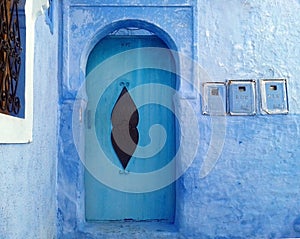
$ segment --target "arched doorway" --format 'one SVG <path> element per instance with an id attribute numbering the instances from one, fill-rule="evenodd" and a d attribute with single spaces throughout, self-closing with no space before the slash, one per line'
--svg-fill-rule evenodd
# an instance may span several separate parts
<path id="1" fill-rule="evenodd" d="M 144 54 L 143 48 L 154 48 L 167 50 L 168 46 L 159 37 L 144 30 L 131 28 L 135 34 L 131 35 L 120 33 L 108 35 L 98 42 L 89 55 L 86 68 L 86 88 L 88 103 L 86 112 L 85 143 L 85 160 L 88 165 L 98 165 L 96 161 L 103 160 L 115 169 L 108 173 L 105 166 L 97 168 L 99 174 L 109 174 L 112 180 L 111 186 L 109 180 L 104 183 L 86 169 L 85 174 L 85 213 L 87 221 L 120 220 L 147 221 L 155 220 L 173 222 L 175 213 L 175 182 L 169 185 L 150 192 L 126 192 L 126 190 L 119 190 L 112 186 L 116 183 L 130 184 L 129 177 L 133 174 L 149 174 L 169 164 L 176 153 L 176 120 L 171 109 L 152 102 L 152 98 L 160 99 L 168 105 L 172 106 L 173 91 L 165 91 L 166 88 L 176 89 L 176 65 L 171 53 L 163 57 Z M 137 148 L 147 146 L 152 144 L 155 152 L 150 155 L 136 155 Z M 144 67 L 154 61 L 160 61 L 164 65 L 168 65 L 169 71 Z M 170 167 L 166 174 L 175 174 L 175 167 Z M 114 79 L 113 71 L 124 72 Z M 138 106 L 141 99 L 149 104 Z M 159 124 L 161 128 L 154 127 L 151 136 L 151 127 Z M 98 147 L 102 150 L 103 154 L 99 155 Z M 118 64 L 114 64 L 114 59 Z M 151 183 L 146 181 L 141 183 Z"/>

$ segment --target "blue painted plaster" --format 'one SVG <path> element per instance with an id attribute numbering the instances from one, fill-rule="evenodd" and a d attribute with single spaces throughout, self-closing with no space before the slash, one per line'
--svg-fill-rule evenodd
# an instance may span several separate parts
<path id="1" fill-rule="evenodd" d="M 57 212 L 58 238 L 138 238 L 150 234 L 155 238 L 275 238 L 300 237 L 300 184 L 299 180 L 300 172 L 300 143 L 298 139 L 300 134 L 299 95 L 300 86 L 298 78 L 300 74 L 299 61 L 300 55 L 299 44 L 300 32 L 299 1 L 243 0 L 217 1 L 204 0 L 196 2 L 186 1 L 166 1 L 159 7 L 155 1 L 94 1 L 92 5 L 86 0 L 64 1 L 61 7 L 63 13 L 61 43 L 61 70 L 59 148 L 58 161 L 58 208 Z M 84 205 L 83 168 L 74 144 L 74 140 L 72 131 L 72 115 L 75 110 L 79 116 L 80 108 L 74 108 L 76 92 L 84 80 L 86 59 L 93 45 L 112 29 L 112 23 L 127 20 L 138 19 L 149 23 L 169 36 L 174 42 L 177 49 L 198 61 L 208 74 L 211 81 L 223 81 L 232 79 L 287 78 L 290 114 L 286 115 L 226 116 L 226 136 L 223 145 L 219 145 L 221 154 L 213 170 L 204 178 L 199 177 L 199 172 L 209 148 L 212 132 L 212 118 L 201 114 L 200 96 L 189 99 L 194 108 L 199 120 L 200 141 L 197 156 L 188 170 L 177 182 L 177 201 L 175 225 L 161 229 L 153 224 L 140 226 L 135 224 L 129 226 L 86 224 L 84 220 Z M 180 122 L 187 124 L 189 117 L 182 108 Z M 186 96 L 191 93 L 189 87 L 183 86 L 179 90 Z M 84 105 L 85 99 L 81 99 L 80 105 Z M 198 129 L 191 128 L 190 133 Z"/>
<path id="2" fill-rule="evenodd" d="M 80 112 L 84 112 L 84 103 L 87 99 L 83 98 L 76 99 L 76 94 L 84 80 L 86 63 L 89 53 L 100 39 L 119 28 L 130 26 L 143 28 L 156 34 L 162 39 L 173 49 L 178 49 L 193 58 L 194 54 L 193 37 L 193 16 L 194 6 L 185 1 L 176 4 L 166 1 L 159 5 L 149 1 L 137 1 L 137 3 L 122 1 L 113 4 L 96 2 L 91 5 L 86 1 L 66 1 L 62 6 L 63 15 L 62 24 L 63 31 L 62 40 L 62 60 L 65 66 L 62 70 L 61 105 L 61 119 L 60 128 L 58 172 L 58 238 L 71 238 L 86 235 L 83 237 L 108 238 L 123 237 L 128 231 L 127 227 L 121 228 L 103 225 L 92 225 L 85 223 L 84 206 L 83 167 L 74 143 L 79 141 L 84 149 L 84 138 L 73 138 L 72 126 L 79 130 L 84 126 L 80 119 Z M 167 225 L 157 225 L 149 223 L 141 225 L 135 224 L 130 227 L 135 228 L 127 238 L 137 237 L 147 229 L 149 235 L 155 235 L 159 238 L 180 237 L 175 227 Z M 75 122 L 72 122 L 72 115 L 75 115 Z M 167 16 L 173 15 L 172 19 Z"/>
<path id="3" fill-rule="evenodd" d="M 0 144 L 0 239 L 14 239 L 25 238 L 36 239 L 47 238 L 51 239 L 56 237 L 56 170 L 57 148 L 58 91 L 57 74 L 57 34 L 51 35 L 49 29 L 45 23 L 44 15 L 37 19 L 36 26 L 36 35 L 34 77 L 34 111 L 33 134 L 33 142 L 28 144 Z"/>
<path id="4" fill-rule="evenodd" d="M 299 237 L 299 191 L 300 187 L 299 178 L 299 115 L 298 93 L 299 89 L 298 77 L 300 73 L 298 63 L 300 51 L 297 43 L 300 35 L 299 1 L 235 1 L 200 1 L 198 6 L 199 12 L 199 36 L 198 40 L 199 60 L 210 76 L 213 81 L 223 81 L 232 79 L 287 78 L 290 108 L 290 114 L 281 116 L 226 117 L 227 122 L 225 143 L 220 157 L 213 171 L 204 179 L 196 178 L 209 142 L 210 129 L 207 117 L 199 116 L 200 122 L 201 140 L 199 154 L 193 165 L 180 182 L 187 198 L 183 215 L 190 215 L 182 220 L 181 230 L 192 238 L 272 238 Z"/>

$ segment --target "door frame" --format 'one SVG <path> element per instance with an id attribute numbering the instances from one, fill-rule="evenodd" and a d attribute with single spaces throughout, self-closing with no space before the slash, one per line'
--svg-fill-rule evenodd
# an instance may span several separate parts
<path id="1" fill-rule="evenodd" d="M 75 102 L 74 107 L 79 114 L 79 117 L 74 117 L 73 113 L 73 131 L 75 130 L 78 132 L 73 132 L 73 136 L 75 135 L 79 135 L 79 138 L 74 138 L 75 144 L 80 157 L 83 161 L 85 158 L 85 135 L 84 117 L 85 111 L 87 104 L 88 99 L 85 90 L 85 86 L 86 66 L 88 59 L 90 53 L 98 42 L 105 37 L 110 33 L 122 28 L 131 27 L 135 27 L 146 30 L 151 32 L 161 39 L 168 47 L 172 52 L 177 52 L 177 48 L 174 41 L 165 31 L 158 27 L 153 24 L 140 20 L 121 20 L 107 25 L 95 34 L 93 38 L 88 41 L 82 53 L 80 61 L 81 77 L 84 77 L 83 81 L 84 94 L 76 98 Z M 77 208 L 78 222 L 82 225 L 89 224 L 85 218 L 85 196 L 84 173 L 85 169 L 84 165 L 79 167 L 79 180 L 78 180 L 80 191 L 80 196 L 78 200 Z M 180 64 L 178 56 L 172 53 L 175 64 L 176 74 L 176 89 L 178 90 L 180 87 L 179 74 L 180 76 Z M 178 148 L 178 136 L 179 134 L 178 127 L 175 122 L 175 134 L 176 148 Z M 176 222 L 176 214 L 178 202 L 177 193 L 175 193 L 175 214 L 174 223 Z M 175 192 L 177 191 L 177 182 L 175 182 Z M 176 111 L 176 104 L 173 105 Z"/>

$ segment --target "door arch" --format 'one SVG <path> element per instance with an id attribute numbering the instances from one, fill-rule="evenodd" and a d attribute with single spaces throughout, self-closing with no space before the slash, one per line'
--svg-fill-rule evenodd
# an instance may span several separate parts
<path id="1" fill-rule="evenodd" d="M 107 160 L 115 167 L 119 169 L 118 173 L 113 174 L 113 180 L 123 182 L 127 180 L 127 175 L 134 173 L 150 173 L 163 167 L 169 163 L 176 153 L 176 120 L 171 110 L 154 103 L 137 108 L 136 103 L 140 98 L 153 97 L 160 98 L 172 105 L 173 91 L 162 91 L 167 87 L 176 90 L 176 65 L 171 53 L 164 59 L 150 58 L 137 49 L 151 47 L 168 49 L 167 44 L 157 36 L 152 34 L 145 35 L 109 35 L 100 40 L 89 54 L 86 69 L 86 90 L 89 101 L 86 112 L 85 143 L 85 159 L 92 164 L 99 159 L 94 147 L 102 147 Z M 106 183 L 100 182 L 86 169 L 84 178 L 85 188 L 85 204 L 86 220 L 91 221 L 114 220 L 133 220 L 137 221 L 150 220 L 161 220 L 173 223 L 175 212 L 175 182 L 159 190 L 150 192 L 132 193 L 113 189 Z M 150 145 L 149 130 L 153 125 L 160 125 L 164 128 L 166 135 L 160 130 L 154 130 L 154 140 L 157 144 L 157 152 L 150 157 L 138 157 L 134 154 L 138 146 Z M 139 69 L 138 64 L 135 71 L 126 72 L 127 65 L 131 58 L 137 59 L 134 64 L 144 61 L 154 61 L 161 60 L 163 64 L 170 64 L 171 72 L 158 69 L 149 69 L 145 68 Z M 101 67 L 102 63 L 113 57 L 122 57 L 121 64 L 113 66 L 109 69 L 99 71 L 106 75 L 89 74 Z M 110 83 L 104 85 L 103 94 L 99 96 L 95 89 L 95 84 L 102 84 L 103 77 L 109 79 Z M 114 71 L 114 67 L 124 69 L 124 75 L 115 79 L 110 79 L 110 71 Z M 89 104 L 97 104 L 95 112 L 89 109 Z M 168 174 L 175 174 L 175 167 L 169 167 Z M 129 141 L 134 142 L 126 145 L 118 148 L 118 143 L 125 144 Z M 144 86 L 141 92 L 133 91 L 140 86 Z M 96 134 L 97 143 L 90 139 Z M 159 90 L 155 89 L 158 84 L 164 86 Z M 129 52 L 133 54 L 122 55 L 123 52 Z M 130 132 L 126 137 L 126 132 Z M 160 140 L 165 142 L 159 143 Z M 105 169 L 99 168 L 100 171 Z M 93 103 L 90 101 L 98 101 Z"/>

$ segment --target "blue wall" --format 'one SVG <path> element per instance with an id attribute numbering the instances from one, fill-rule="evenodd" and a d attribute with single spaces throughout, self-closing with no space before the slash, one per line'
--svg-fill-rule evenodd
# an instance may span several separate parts
<path id="1" fill-rule="evenodd" d="M 290 111 L 289 115 L 278 116 L 262 116 L 226 117 L 226 135 L 222 153 L 215 167 L 208 176 L 202 179 L 198 177 L 202 161 L 205 156 L 210 134 L 209 117 L 199 116 L 200 122 L 201 142 L 198 156 L 191 168 L 180 181 L 181 193 L 185 194 L 187 199 L 180 227 L 183 233 L 195 238 L 268 238 L 299 237 L 300 201 L 300 172 L 299 109 L 299 80 L 300 70 L 299 66 L 300 50 L 299 46 L 300 28 L 300 1 L 273 1 L 269 0 L 243 1 L 239 0 L 223 1 L 215 1 L 203 0 L 198 3 L 199 17 L 198 23 L 199 31 L 198 45 L 199 53 L 199 62 L 208 73 L 213 81 L 223 81 L 231 79 L 286 78 L 288 82 L 288 88 Z"/>
<path id="2" fill-rule="evenodd" d="M 88 55 L 98 41 L 109 33 L 127 26 L 144 28 L 155 33 L 169 44 L 170 48 L 175 46 L 190 57 L 194 57 L 193 34 L 193 17 L 194 5 L 189 1 L 169 1 L 159 4 L 144 0 L 133 3 L 126 1 L 111 2 L 95 1 L 91 7 L 89 1 L 81 0 L 65 1 L 62 7 L 63 16 L 62 21 L 62 58 L 64 65 L 61 74 L 62 83 L 60 99 L 61 115 L 60 128 L 58 170 L 58 238 L 88 237 L 88 235 L 101 238 L 109 238 L 111 234 L 108 229 L 99 229 L 99 225 L 90 225 L 85 223 L 83 175 L 83 165 L 79 154 L 84 155 L 84 117 L 86 98 L 82 95 L 75 97 L 85 79 L 85 68 Z M 120 230 L 114 226 L 115 235 L 111 238 L 119 237 L 129 231 L 125 229 Z M 149 234 L 158 233 L 155 227 L 150 226 Z M 164 238 L 170 236 L 174 232 L 167 232 Z M 137 235 L 144 230 L 138 230 Z M 168 16 L 173 16 L 168 21 Z M 128 239 L 133 235 L 128 234 Z M 153 15 L 158 16 L 153 19 Z M 187 88 L 185 92 L 191 90 Z M 77 149 L 74 144 L 77 143 Z"/>
<path id="3" fill-rule="evenodd" d="M 195 85 L 199 86 L 206 81 L 222 81 L 234 79 L 287 78 L 290 113 L 285 115 L 226 116 L 219 122 L 226 125 L 224 141 L 217 141 L 219 145 L 214 145 L 221 154 L 212 170 L 206 177 L 200 177 L 200 169 L 205 161 L 209 160 L 208 153 L 211 142 L 213 117 L 201 115 L 201 96 L 189 95 L 191 91 L 188 86 L 182 85 L 180 90 L 193 106 L 199 121 L 198 126 L 200 133 L 198 153 L 191 166 L 177 182 L 177 201 L 175 226 L 181 234 L 189 238 L 267 238 L 300 237 L 300 160 L 300 142 L 298 138 L 300 133 L 300 108 L 298 104 L 300 87 L 298 77 L 300 73 L 299 63 L 300 53 L 299 41 L 300 37 L 300 2 L 295 0 L 288 1 L 260 0 L 251 1 L 243 0 L 216 1 L 202 0 L 196 3 L 191 1 L 170 1 L 164 1 L 165 5 L 185 6 L 188 13 L 186 19 L 192 14 L 194 19 L 179 42 L 176 38 L 176 29 L 169 29 L 165 21 L 160 26 L 174 39 L 179 51 L 193 57 L 210 76 L 200 79 Z M 62 82 L 60 107 L 61 113 L 59 137 L 58 186 L 58 234 L 60 238 L 67 238 L 76 235 L 97 235 L 101 238 L 116 238 L 124 234 L 139 238 L 141 231 L 130 232 L 130 227 L 121 231 L 112 226 L 109 230 L 115 230 L 115 234 L 111 232 L 107 233 L 107 227 L 103 226 L 84 228 L 84 209 L 83 168 L 75 148 L 72 130 L 72 116 L 76 93 L 84 77 L 82 61 L 82 51 L 89 51 L 84 47 L 87 43 L 81 41 L 83 35 L 89 36 L 90 46 L 98 41 L 91 38 L 98 32 L 99 41 L 101 28 L 110 24 L 110 15 L 115 7 L 127 6 L 126 10 L 117 11 L 114 17 L 124 20 L 143 16 L 141 10 L 130 15 L 128 5 L 143 6 L 143 11 L 148 14 L 146 7 L 153 5 L 150 1 L 95 1 L 94 5 L 107 5 L 105 9 L 94 11 L 87 7 L 89 1 L 69 0 L 62 7 L 64 13 L 62 41 L 63 45 L 62 58 L 65 67 L 62 71 Z M 189 116 L 184 114 L 185 109 L 181 109 L 180 123 L 188 124 Z M 187 40 L 191 33 L 193 37 L 192 46 L 187 46 Z M 160 235 L 156 232 L 157 237 L 168 238 L 171 234 Z M 156 13 L 156 17 L 149 20 L 155 22 L 161 15 Z M 190 128 L 189 132 L 193 134 L 197 128 Z M 221 131 L 216 134 L 222 137 Z M 79 103 L 84 105 L 84 99 Z M 193 146 L 187 146 L 187 151 Z"/>
<path id="4" fill-rule="evenodd" d="M 201 166 L 206 158 L 212 132 L 211 125 L 211 117 L 201 115 L 201 96 L 189 100 L 194 107 L 199 120 L 200 140 L 197 156 L 190 168 L 177 182 L 176 226 L 180 233 L 189 238 L 269 238 L 300 237 L 300 160 L 300 126 L 299 85 L 300 31 L 300 1 L 242 0 L 219 1 L 201 0 L 196 4 L 192 1 L 179 1 L 165 1 L 164 5 L 182 5 L 186 7 L 184 11 L 178 11 L 177 20 L 183 17 L 179 14 L 185 14 L 190 30 L 184 26 L 187 35 L 193 33 L 193 46 L 185 46 L 186 41 L 175 42 L 180 49 L 193 56 L 207 72 L 211 81 L 224 81 L 228 79 L 286 78 L 288 82 L 288 90 L 290 111 L 288 115 L 266 115 L 225 117 L 226 133 L 224 144 L 217 145 L 221 151 L 221 155 L 212 171 L 204 179 L 199 175 Z M 29 144 L 7 145 L 0 145 L 0 238 L 56 238 L 56 221 L 59 237 L 64 238 L 68 235 L 86 238 L 94 233 L 83 233 L 87 229 L 82 227 L 83 198 L 82 183 L 82 167 L 73 141 L 72 120 L 74 97 L 81 78 L 71 75 L 72 82 L 65 76 L 67 59 L 58 45 L 69 40 L 69 31 L 62 31 L 58 40 L 58 19 L 62 18 L 56 9 L 54 19 L 54 34 L 52 36 L 43 16 L 39 17 L 36 24 L 36 48 L 34 78 L 34 111 L 33 142 Z M 133 232 L 131 227 L 115 234 L 112 227 L 107 235 L 108 228 L 99 226 L 97 230 L 100 238 L 116 238 L 125 233 L 129 238 L 141 236 L 142 229 Z M 149 234 L 162 238 L 180 236 L 171 228 L 157 229 L 156 225 L 151 225 Z M 173 39 L 182 30 L 172 29 L 168 32 Z M 133 1 L 137 5 L 153 5 L 157 4 L 146 1 Z M 58 154 L 58 185 L 56 190 L 56 170 Z M 110 4 L 110 1 L 95 1 L 94 4 Z M 187 20 L 191 12 L 195 18 L 191 23 Z M 123 20 L 126 19 L 126 11 L 119 12 Z M 58 78 L 60 86 L 60 100 L 58 106 Z M 189 117 L 183 114 L 181 120 L 186 122 Z M 117 4 L 126 5 L 126 1 L 116 1 Z M 183 85 L 182 92 L 191 92 Z M 62 113 L 58 122 L 58 109 Z M 58 210 L 56 206 L 56 192 L 58 201 Z M 80 1 L 71 0 L 73 4 Z"/>
<path id="5" fill-rule="evenodd" d="M 298 139 L 300 134 L 299 99 L 298 92 L 300 88 L 298 77 L 300 73 L 299 63 L 300 53 L 299 41 L 300 33 L 299 1 L 244 0 L 218 1 L 202 0 L 196 5 L 190 1 L 180 1 L 179 5 L 193 6 L 194 26 L 190 25 L 194 41 L 193 48 L 196 52 L 193 56 L 208 73 L 211 81 L 224 81 L 228 79 L 287 78 L 290 110 L 289 115 L 225 117 L 226 133 L 224 145 L 218 145 L 222 153 L 215 166 L 208 176 L 201 178 L 199 174 L 210 144 L 211 128 L 211 117 L 201 115 L 201 96 L 188 100 L 193 104 L 199 120 L 200 142 L 197 156 L 190 168 L 177 182 L 177 191 L 176 226 L 180 233 L 189 238 L 265 238 L 300 237 L 300 195 L 299 168 L 300 144 Z M 21 145 L 0 145 L 0 238 L 55 238 L 56 230 L 55 221 L 58 226 L 58 237 L 64 238 L 68 235 L 86 238 L 91 234 L 83 232 L 81 217 L 83 196 L 82 185 L 82 166 L 73 142 L 72 127 L 72 117 L 74 100 L 74 80 L 69 86 L 59 73 L 60 99 L 58 106 L 58 92 L 57 78 L 58 66 L 61 73 L 65 71 L 66 58 L 59 58 L 62 50 L 59 45 L 57 21 L 52 36 L 43 16 L 39 17 L 36 24 L 36 47 L 34 85 L 34 110 L 33 143 Z M 105 234 L 106 227 L 98 226 L 99 237 L 109 234 L 110 238 L 116 238 L 125 233 L 129 238 L 141 236 L 141 231 L 133 231 L 131 227 L 115 234 L 111 232 Z M 150 235 L 166 238 L 180 234 L 173 234 L 174 227 L 168 232 L 161 232 L 168 229 L 163 228 Z M 55 187 L 57 154 L 58 154 L 58 188 Z M 68 32 L 61 32 L 61 43 L 68 40 Z M 61 113 L 59 123 L 57 119 L 58 107 Z M 177 4 L 177 1 L 165 1 L 166 4 Z M 157 229 L 156 225 L 151 225 L 150 230 Z M 59 19 L 56 10 L 54 20 Z M 56 206 L 56 192 L 58 201 L 58 210 Z"/>
<path id="6" fill-rule="evenodd" d="M 57 33 L 51 36 L 49 28 L 46 24 L 44 16 L 40 16 L 37 20 L 36 25 L 36 36 L 34 78 L 34 111 L 33 134 L 33 142 L 28 144 L 20 144 L 0 145 L 0 239 L 16 239 L 25 238 L 36 239 L 47 238 L 51 239 L 56 237 L 56 171 L 57 147 L 57 128 L 58 108 L 57 104 L 58 100 L 57 67 Z"/>

